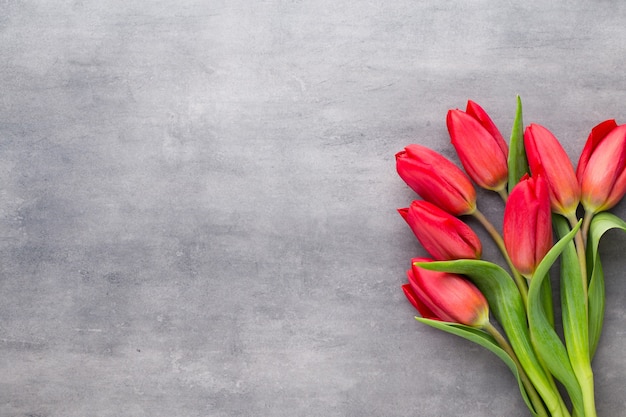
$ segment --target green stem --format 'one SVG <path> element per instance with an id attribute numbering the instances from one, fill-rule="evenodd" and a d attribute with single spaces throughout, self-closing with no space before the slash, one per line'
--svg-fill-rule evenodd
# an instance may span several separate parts
<path id="1" fill-rule="evenodd" d="M 496 191 L 501 197 L 505 204 L 507 202 L 508 198 L 508 193 L 505 186 L 500 190 L 496 190 Z"/>
<path id="2" fill-rule="evenodd" d="M 584 242 L 585 238 L 581 229 L 579 229 L 574 238 L 575 242 L 576 251 L 579 263 L 581 273 L 583 293 L 584 295 L 584 305 L 587 318 L 588 316 L 588 282 L 586 262 L 585 244 Z M 575 215 L 571 215 L 566 218 L 569 222 L 571 227 L 573 228 L 577 225 L 578 221 Z"/>
<path id="3" fill-rule="evenodd" d="M 594 390 L 594 382 L 590 356 L 587 349 L 583 349 L 583 352 L 578 353 L 571 360 L 572 366 L 581 388 L 584 411 L 584 417 L 596 417 L 596 412 Z M 575 237 L 575 242 L 577 257 L 579 262 L 584 296 L 585 317 L 587 321 L 589 316 L 588 295 L 588 278 L 586 260 L 586 244 L 591 220 L 594 214 L 593 212 L 585 211 L 582 225 Z M 579 222 L 575 215 L 569 215 L 568 220 L 572 228 Z"/>
<path id="4" fill-rule="evenodd" d="M 597 416 L 595 404 L 593 372 L 592 371 L 589 360 L 583 360 L 578 363 L 573 363 L 575 373 L 581 387 L 584 411 L 584 417 L 595 417 Z"/>
<path id="5" fill-rule="evenodd" d="M 586 210 L 583 219 L 583 223 L 581 227 L 581 231 L 583 239 L 583 244 L 586 246 L 591 221 L 595 213 Z"/>
<path id="6" fill-rule="evenodd" d="M 490 235 L 500 250 L 504 257 L 513 275 L 514 280 L 522 297 L 525 306 L 527 305 L 528 291 L 527 283 L 523 277 L 517 270 L 510 259 L 503 240 L 500 234 L 484 215 L 477 209 L 472 214 L 484 227 Z"/>
<path id="7" fill-rule="evenodd" d="M 539 356 L 539 360 L 541 364 L 542 368 L 547 376 L 550 385 L 554 392 L 559 393 L 558 388 L 553 376 L 547 368 L 544 360 Z M 560 411 L 564 416 L 569 415 L 569 412 L 565 403 L 562 397 L 558 394 L 558 399 Z M 575 410 L 572 411 L 575 413 Z"/>
<path id="8" fill-rule="evenodd" d="M 518 370 L 519 374 L 530 400 L 534 407 L 534 410 L 537 416 L 541 416 L 550 417 L 545 407 L 534 386 L 528 377 L 509 343 L 504 337 L 491 323 L 488 323 L 483 329 L 493 337 L 499 345 L 511 358 L 514 362 Z"/>

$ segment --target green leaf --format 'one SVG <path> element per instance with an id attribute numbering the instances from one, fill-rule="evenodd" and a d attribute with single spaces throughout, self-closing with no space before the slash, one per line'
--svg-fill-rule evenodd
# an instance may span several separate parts
<path id="1" fill-rule="evenodd" d="M 549 274 L 549 270 L 559 256 L 571 241 L 580 226 L 580 221 L 577 226 L 554 245 L 538 266 L 530 283 L 528 297 L 528 315 L 531 338 L 534 346 L 538 354 L 542 359 L 547 368 L 565 387 L 570 397 L 575 411 L 582 414 L 583 408 L 582 392 L 576 376 L 570 363 L 567 351 L 555 330 L 550 324 L 544 310 L 541 300 L 541 289 L 543 281 Z"/>
<path id="2" fill-rule="evenodd" d="M 464 260 L 442 261 L 418 263 L 421 268 L 466 275 L 481 291 L 488 301 L 491 311 L 499 322 L 504 326 L 507 333 L 514 331 L 527 333 L 525 310 L 522 300 L 518 290 L 509 274 L 498 265 L 487 261 L 463 259 Z"/>
<path id="3" fill-rule="evenodd" d="M 525 174 L 529 172 L 528 167 L 528 163 L 524 145 L 523 136 L 524 133 L 523 128 L 522 105 L 521 98 L 517 95 L 517 105 L 516 114 L 511 133 L 510 139 L 508 161 L 508 192 L 510 193 L 513 188 Z"/>
<path id="4" fill-rule="evenodd" d="M 583 401 L 589 408 L 593 403 L 593 380 L 589 350 L 588 320 L 585 296 L 586 276 L 583 278 L 582 272 L 575 245 L 573 241 L 569 241 L 562 253 L 561 258 L 560 278 L 563 332 L 571 365 L 580 387 Z M 562 216 L 553 216 L 556 231 L 558 236 L 565 237 L 570 231 L 568 223 Z"/>
<path id="5" fill-rule="evenodd" d="M 523 384 L 517 367 L 511 358 L 497 343 L 490 335 L 478 329 L 460 324 L 445 322 L 416 317 L 416 320 L 435 328 L 461 337 L 484 347 L 499 357 L 510 369 L 516 378 L 523 398 L 532 415 L 536 417 L 538 416 L 534 409 Z"/>
<path id="6" fill-rule="evenodd" d="M 605 287 L 603 270 L 599 255 L 596 255 L 588 288 L 588 319 L 589 353 L 590 359 L 594 358 L 600 338 L 603 326 L 605 306 Z"/>
<path id="7" fill-rule="evenodd" d="M 562 401 L 559 394 L 552 386 L 551 381 L 545 373 L 541 364 L 534 351 L 530 338 L 525 309 L 519 292 L 511 276 L 498 265 L 483 260 L 455 260 L 453 261 L 443 261 L 419 263 L 418 265 L 425 269 L 441 271 L 466 275 L 480 290 L 488 301 L 491 311 L 504 330 L 515 353 L 522 367 L 544 401 L 551 415 L 559 415 Z"/>
<path id="8" fill-rule="evenodd" d="M 551 326 L 554 327 L 555 320 L 554 315 L 553 299 L 552 288 L 550 280 L 547 276 L 542 283 L 541 292 L 541 302 L 543 306 L 546 317 Z"/>
<path id="9" fill-rule="evenodd" d="M 599 243 L 602 236 L 609 230 L 616 228 L 626 231 L 626 222 L 613 214 L 607 212 L 603 212 L 594 216 L 590 226 L 589 235 L 587 244 L 588 258 L 587 262 L 588 266 L 590 278 L 588 289 L 589 323 L 589 340 L 590 358 L 594 356 L 598 344 L 602 329 L 604 317 L 605 298 L 604 279 L 603 271 L 598 252 Z"/>
<path id="10" fill-rule="evenodd" d="M 579 355 L 588 356 L 588 328 L 585 307 L 585 291 L 579 262 L 574 243 L 570 241 L 563 250 L 561 260 L 560 274 L 561 278 L 560 281 L 563 327 L 564 336 L 570 358 L 574 355 Z M 568 223 L 562 216 L 554 215 L 552 220 L 559 238 L 565 237 L 570 231 Z"/>

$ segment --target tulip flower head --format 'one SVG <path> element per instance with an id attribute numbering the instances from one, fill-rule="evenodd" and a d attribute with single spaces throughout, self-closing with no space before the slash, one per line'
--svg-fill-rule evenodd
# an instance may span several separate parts
<path id="1" fill-rule="evenodd" d="M 401 287 L 407 299 L 420 314 L 424 318 L 433 320 L 446 321 L 452 321 L 452 319 L 448 317 L 445 319 L 440 318 L 433 312 L 422 302 L 420 298 L 414 290 L 411 284 L 403 284 Z M 407 275 L 411 276 L 413 272 L 407 271 Z"/>
<path id="2" fill-rule="evenodd" d="M 482 246 L 478 237 L 470 227 L 462 221 L 427 201 L 413 201 L 409 208 L 398 209 L 398 211 L 406 221 L 425 250 L 436 260 L 473 259 L 479 259 L 482 252 Z"/>
<path id="3" fill-rule="evenodd" d="M 437 320 L 462 324 L 475 327 L 482 327 L 489 323 L 489 310 L 487 300 L 474 284 L 457 274 L 427 270 L 416 265 L 417 262 L 428 262 L 432 260 L 424 258 L 413 258 L 412 263 L 412 268 L 406 272 L 409 284 L 402 287 L 407 298 L 423 317 Z"/>
<path id="4" fill-rule="evenodd" d="M 531 124 L 526 129 L 524 135 L 524 143 L 532 175 L 542 174 L 548 185 L 552 211 L 567 217 L 574 215 L 580 200 L 580 187 L 570 160 L 566 153 L 554 135 L 545 127 L 535 124 Z"/>
<path id="5" fill-rule="evenodd" d="M 447 125 L 452 144 L 455 148 L 463 166 L 470 177 L 482 188 L 497 191 L 504 189 L 508 180 L 508 147 L 501 134 L 487 113 L 477 104 L 472 101 L 468 101 L 466 112 L 459 110 L 450 110 L 447 115 Z"/>
<path id="6" fill-rule="evenodd" d="M 626 125 L 618 126 L 614 120 L 607 120 L 592 129 L 579 160 L 576 173 L 581 189 L 581 202 L 586 211 L 594 213 L 610 209 L 617 204 L 626 193 Z"/>
<path id="7" fill-rule="evenodd" d="M 533 177 L 525 175 L 510 193 L 504 212 L 503 240 L 507 251 L 515 268 L 526 278 L 531 278 L 536 268 L 552 246 L 552 228 L 551 211 L 548 187 L 544 178 L 540 175 Z"/>
<path id="8" fill-rule="evenodd" d="M 406 183 L 411 188 L 424 199 L 436 205 L 451 214 L 455 216 L 474 213 L 476 206 L 476 192 L 469 178 L 455 165 L 449 160 L 440 154 L 423 146 L 414 144 L 408 146 L 402 151 L 395 154 L 397 172 Z"/>

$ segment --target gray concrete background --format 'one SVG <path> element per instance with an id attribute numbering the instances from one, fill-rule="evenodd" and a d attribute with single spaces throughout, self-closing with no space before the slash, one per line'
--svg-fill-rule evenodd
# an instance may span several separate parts
<path id="1" fill-rule="evenodd" d="M 430 146 L 455 159 L 445 128 L 445 112 L 473 98 L 489 112 L 506 136 L 510 132 L 517 93 L 524 99 L 525 120 L 550 127 L 575 161 L 591 126 L 609 117 L 625 123 L 626 5 L 619 1 L 518 2 L 502 1 L 209 1 L 24 1 L 0 0 L 0 415 L 4 417 L 165 416 L 528 416 L 510 372 L 492 354 L 469 343 L 418 324 L 400 289 L 410 257 L 424 254 L 395 210 L 415 198 L 396 175 L 393 154 L 412 141 Z M 608 291 L 607 328 L 595 363 L 598 407 L 601 417 L 625 415 L 626 284 L 622 273 L 626 237 L 612 232 L 603 245 Z M 479 206 L 497 223 L 501 205 L 496 197 L 480 192 Z M 485 238 L 487 259 L 496 253 Z M 626 218 L 626 204 L 614 210 Z"/>

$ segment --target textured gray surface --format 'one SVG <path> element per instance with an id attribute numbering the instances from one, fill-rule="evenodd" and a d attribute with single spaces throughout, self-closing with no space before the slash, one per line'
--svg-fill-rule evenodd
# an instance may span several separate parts
<path id="1" fill-rule="evenodd" d="M 395 174 L 393 154 L 411 141 L 426 144 L 454 158 L 445 129 L 445 112 L 471 98 L 483 105 L 506 135 L 510 131 L 517 93 L 525 100 L 525 120 L 549 126 L 575 160 L 592 125 L 611 116 L 625 123 L 626 5 L 619 1 L 570 1 L 563 7 L 540 1 L 266 1 L 1 1 L 0 6 L 0 411 L 1 417 L 164 416 L 528 416 L 509 371 L 483 349 L 419 325 L 400 290 L 410 257 L 423 253 L 395 210 L 415 198 Z M 626 284 L 621 269 L 626 237 L 613 232 L 604 248 L 608 286 L 607 328 L 595 365 L 599 415 L 624 416 Z M 500 208 L 498 200 L 481 192 L 479 206 L 495 220 Z M 624 203 L 615 210 L 625 218 Z M 495 252 L 487 243 L 487 258 Z"/>

